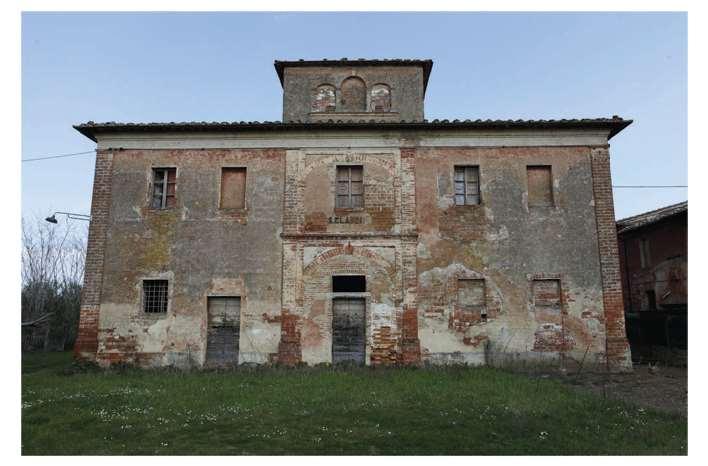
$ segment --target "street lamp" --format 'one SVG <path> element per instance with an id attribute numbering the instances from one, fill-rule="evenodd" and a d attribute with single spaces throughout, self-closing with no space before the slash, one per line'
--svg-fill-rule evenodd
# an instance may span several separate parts
<path id="1" fill-rule="evenodd" d="M 66 215 L 68 219 L 73 219 L 89 221 L 91 219 L 90 215 L 81 214 L 66 212 L 56 212 L 49 217 L 45 218 L 46 221 L 50 223 L 57 224 L 58 222 L 55 215 L 59 214 Z"/>

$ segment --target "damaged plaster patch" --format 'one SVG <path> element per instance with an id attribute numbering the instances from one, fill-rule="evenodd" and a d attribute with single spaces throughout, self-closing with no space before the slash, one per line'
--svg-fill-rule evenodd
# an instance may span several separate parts
<path id="1" fill-rule="evenodd" d="M 499 242 L 503 241 L 508 240 L 510 236 L 507 227 L 503 225 L 496 231 L 487 231 L 485 236 L 487 241 L 494 242 Z"/>

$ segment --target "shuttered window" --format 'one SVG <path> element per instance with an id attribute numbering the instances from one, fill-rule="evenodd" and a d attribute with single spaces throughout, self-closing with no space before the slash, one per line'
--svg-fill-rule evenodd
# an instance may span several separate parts
<path id="1" fill-rule="evenodd" d="M 335 208 L 363 208 L 363 166 L 337 166 L 336 181 L 336 197 Z"/>
<path id="2" fill-rule="evenodd" d="M 176 203 L 176 168 L 153 168 L 153 183 L 151 207 L 155 209 L 162 209 L 174 207 Z"/>
<path id="3" fill-rule="evenodd" d="M 479 172 L 479 166 L 455 166 L 455 173 L 454 177 L 455 185 L 455 205 L 476 205 L 480 203 Z"/>
<path id="4" fill-rule="evenodd" d="M 221 175 L 221 185 L 220 208 L 225 209 L 245 209 L 246 168 L 240 167 L 223 167 Z"/>

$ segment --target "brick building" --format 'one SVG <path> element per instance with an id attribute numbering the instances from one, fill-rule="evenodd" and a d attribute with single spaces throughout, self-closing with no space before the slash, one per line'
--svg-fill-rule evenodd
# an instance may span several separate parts
<path id="1" fill-rule="evenodd" d="M 75 128 L 98 144 L 88 251 L 77 355 L 100 363 L 133 362 L 142 365 L 214 365 L 240 363 L 312 364 L 349 361 L 362 364 L 550 362 L 596 364 L 620 370 L 632 367 L 625 332 L 607 141 L 632 122 L 618 118 L 523 121 L 425 121 L 424 98 L 432 64 L 430 60 L 275 61 L 283 92 L 283 122 L 183 123 L 85 123 Z"/>
<path id="2" fill-rule="evenodd" d="M 665 347 L 674 350 L 687 350 L 687 311 L 688 307 L 687 278 L 687 201 L 616 221 L 617 226 L 624 305 L 627 316 L 627 331 L 635 356 L 644 360 L 658 359 L 664 362 L 680 363 L 685 360 L 685 353 L 660 351 L 658 347 Z"/>

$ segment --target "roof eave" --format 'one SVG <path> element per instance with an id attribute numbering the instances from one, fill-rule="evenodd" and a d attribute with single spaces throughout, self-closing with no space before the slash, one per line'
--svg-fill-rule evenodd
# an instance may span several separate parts
<path id="1" fill-rule="evenodd" d="M 364 129 L 389 129 L 448 130 L 478 129 L 485 130 L 528 129 L 595 129 L 607 131 L 608 140 L 630 124 L 632 120 L 617 119 L 584 120 L 572 121 L 561 120 L 555 121 L 490 120 L 462 121 L 456 120 L 401 122 L 356 121 L 338 122 L 334 121 L 305 123 L 301 122 L 216 122 L 154 123 L 142 124 L 120 123 L 96 123 L 90 122 L 72 126 L 82 134 L 96 143 L 98 133 L 168 132 L 185 132 L 189 131 L 200 132 L 245 131 L 281 131 L 315 129 L 319 130 Z"/>

